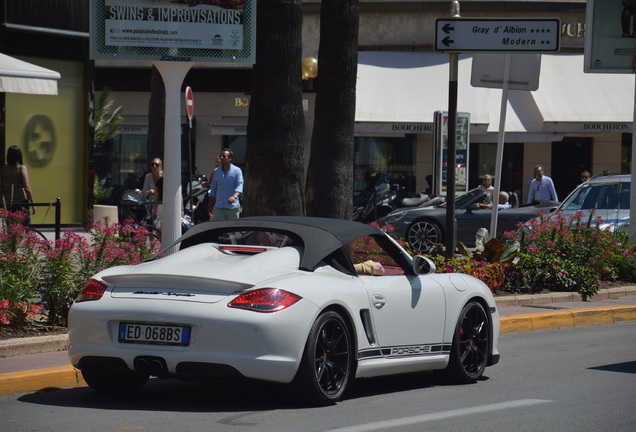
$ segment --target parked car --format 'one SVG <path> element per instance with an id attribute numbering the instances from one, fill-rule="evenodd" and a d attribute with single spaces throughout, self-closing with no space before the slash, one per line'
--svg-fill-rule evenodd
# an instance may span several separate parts
<path id="1" fill-rule="evenodd" d="M 600 217 L 602 221 L 601 228 L 613 231 L 620 230 L 629 230 L 630 218 L 630 205 L 631 175 L 623 174 L 600 174 L 579 185 L 555 210 L 564 217 L 570 217 L 579 212 L 583 212 L 583 219 L 594 224 L 596 217 Z"/>
<path id="2" fill-rule="evenodd" d="M 388 225 L 393 227 L 395 235 L 404 239 L 413 248 L 425 253 L 430 251 L 438 244 L 444 244 L 446 236 L 446 202 L 432 206 L 403 209 L 397 209 L 376 222 L 382 227 Z M 479 207 L 479 203 L 483 202 L 486 194 L 483 190 L 476 188 L 456 197 L 455 201 L 457 228 L 457 240 L 469 247 L 474 247 L 476 233 L 481 228 L 490 229 L 492 210 Z M 514 230 L 520 222 L 525 222 L 535 217 L 540 210 L 547 212 L 557 207 L 559 203 L 552 201 L 541 201 L 533 204 L 519 205 L 517 195 L 511 192 L 509 201 L 513 208 L 498 210 L 497 237 L 505 231 Z"/>
<path id="3" fill-rule="evenodd" d="M 315 405 L 325 405 L 339 401 L 352 379 L 427 370 L 445 370 L 461 384 L 478 381 L 486 367 L 498 363 L 499 314 L 489 287 L 468 275 L 435 273 L 435 265 L 423 256 L 411 257 L 392 237 L 369 225 L 345 220 L 297 217 L 255 217 L 229 221 L 215 221 L 196 225 L 178 240 L 179 251 L 159 259 L 134 266 L 121 266 L 103 270 L 90 280 L 72 305 L 69 320 L 69 354 L 71 363 L 80 370 L 88 385 L 97 391 L 126 392 L 141 388 L 151 375 L 164 378 L 209 379 L 240 377 L 290 384 L 296 395 Z M 384 266 L 384 276 L 357 275 L 354 264 L 372 256 Z"/>

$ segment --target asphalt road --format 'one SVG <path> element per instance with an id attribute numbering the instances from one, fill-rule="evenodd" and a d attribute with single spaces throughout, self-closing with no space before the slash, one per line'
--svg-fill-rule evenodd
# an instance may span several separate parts
<path id="1" fill-rule="evenodd" d="M 429 372 L 398 377 L 360 380 L 342 402 L 327 408 L 297 408 L 281 386 L 253 383 L 196 383 L 153 379 L 140 394 L 116 397 L 96 393 L 85 387 L 13 394 L 0 397 L 0 415 L 3 431 L 87 431 L 143 430 L 148 431 L 205 430 L 242 432 L 247 431 L 333 431 L 337 432 L 372 431 L 461 431 L 468 430 L 491 431 L 636 431 L 636 321 L 615 324 L 501 335 L 500 348 L 502 359 L 500 364 L 486 370 L 486 377 L 475 385 L 450 385 Z"/>

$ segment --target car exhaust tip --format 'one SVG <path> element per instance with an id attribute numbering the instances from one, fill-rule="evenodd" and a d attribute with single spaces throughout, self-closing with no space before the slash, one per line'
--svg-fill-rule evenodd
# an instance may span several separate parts
<path id="1" fill-rule="evenodd" d="M 150 363 L 144 358 L 137 358 L 134 363 L 135 369 L 139 372 L 141 372 L 145 374 L 150 374 Z"/>
<path id="2" fill-rule="evenodd" d="M 162 361 L 158 360 L 159 359 L 155 359 L 150 362 L 150 374 L 154 376 L 160 376 L 164 374 L 165 373 L 165 369 L 163 364 Z"/>
<path id="3" fill-rule="evenodd" d="M 166 363 L 164 359 L 157 357 L 153 357 L 145 356 L 143 357 L 137 357 L 134 361 L 135 370 L 141 373 L 154 376 L 162 376 L 167 374 L 167 367 Z"/>

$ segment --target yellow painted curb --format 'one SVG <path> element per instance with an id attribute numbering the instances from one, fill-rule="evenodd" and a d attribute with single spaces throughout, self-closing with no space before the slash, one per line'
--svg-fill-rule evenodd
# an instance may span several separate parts
<path id="1" fill-rule="evenodd" d="M 19 372 L 15 372 L 0 374 L 0 395 L 19 392 L 36 391 L 51 388 L 64 388 L 84 386 L 87 385 L 81 375 L 80 371 L 76 369 L 71 365 L 48 368 Z"/>
<path id="2" fill-rule="evenodd" d="M 604 307 L 565 311 L 561 311 L 509 316 L 504 316 L 500 318 L 501 328 L 499 333 L 526 332 L 524 331 L 542 330 L 566 327 L 578 327 L 601 324 L 617 323 L 627 321 L 632 321 L 636 320 L 636 306 L 621 306 L 617 307 Z"/>

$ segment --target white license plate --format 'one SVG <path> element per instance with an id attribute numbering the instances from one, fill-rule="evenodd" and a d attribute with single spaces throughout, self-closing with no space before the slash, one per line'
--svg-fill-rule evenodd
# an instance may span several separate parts
<path id="1" fill-rule="evenodd" d="M 190 333 L 191 328 L 187 326 L 174 326 L 146 324 L 128 323 L 120 323 L 118 337 L 118 341 L 122 343 L 135 343 L 146 344 L 169 345 L 189 345 Z"/>

